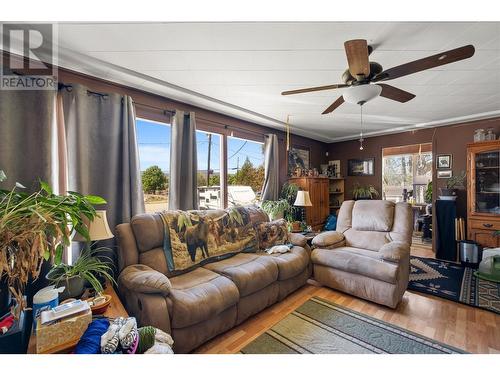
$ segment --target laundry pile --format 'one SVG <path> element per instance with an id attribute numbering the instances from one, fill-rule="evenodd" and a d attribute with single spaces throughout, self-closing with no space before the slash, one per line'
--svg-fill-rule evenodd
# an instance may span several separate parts
<path id="1" fill-rule="evenodd" d="M 75 354 L 173 354 L 172 346 L 173 341 L 170 335 L 152 326 L 145 326 L 138 329 L 136 319 L 132 317 L 128 318 L 119 317 L 114 319 L 109 320 L 105 318 L 93 320 L 90 324 L 78 343 L 75 350 Z"/>

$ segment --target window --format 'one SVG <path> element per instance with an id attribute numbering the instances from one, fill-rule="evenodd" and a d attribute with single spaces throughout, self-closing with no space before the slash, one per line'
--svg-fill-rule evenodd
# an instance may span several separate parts
<path id="1" fill-rule="evenodd" d="M 196 131 L 197 153 L 197 163 L 198 165 L 197 178 L 199 205 L 199 209 L 211 209 L 223 207 L 223 200 L 221 194 L 221 170 L 220 166 L 221 154 L 221 140 L 222 138 L 220 134 L 212 133 L 198 130 Z"/>
<path id="2" fill-rule="evenodd" d="M 432 180 L 432 151 L 422 151 L 422 147 L 418 147 L 418 152 L 410 152 L 394 155 L 389 155 L 383 156 L 383 198 L 395 202 L 402 201 L 405 190 L 412 197 L 417 204 L 425 204 L 425 192 L 427 188 L 427 184 Z M 384 154 L 391 153 L 384 149 Z M 413 151 L 409 147 L 407 151 Z"/>
<path id="3" fill-rule="evenodd" d="M 228 157 L 227 161 L 228 175 L 228 206 L 252 204 L 260 200 L 260 196 L 264 180 L 264 144 L 259 142 L 233 137 L 227 137 Z"/>
<path id="4" fill-rule="evenodd" d="M 156 212 L 168 209 L 168 190 L 170 159 L 170 149 L 171 129 L 170 124 L 137 118 L 136 124 L 139 153 L 141 176 L 144 194 L 145 208 L 148 213 Z"/>
<path id="5" fill-rule="evenodd" d="M 227 138 L 227 199 L 229 207 L 236 205 L 248 205 L 259 201 L 264 179 L 264 143 L 230 136 L 224 137 L 220 134 L 203 130 L 196 130 L 196 136 L 198 169 L 197 174 L 199 209 L 215 209 L 224 207 L 224 198 L 222 194 L 222 172 L 221 167 L 223 143 Z M 142 185 L 144 193 L 145 209 L 148 214 L 168 209 L 168 196 L 170 165 L 171 127 L 169 123 L 137 118 L 136 123 Z"/>

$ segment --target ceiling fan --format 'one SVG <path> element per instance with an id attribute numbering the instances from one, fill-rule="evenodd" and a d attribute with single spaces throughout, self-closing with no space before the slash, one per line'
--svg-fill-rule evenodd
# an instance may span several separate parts
<path id="1" fill-rule="evenodd" d="M 332 112 L 346 101 L 352 103 L 361 105 L 380 95 L 389 99 L 404 103 L 414 98 L 416 95 L 384 83 L 376 83 L 387 81 L 418 72 L 472 57 L 475 51 L 474 46 L 468 45 L 434 55 L 384 70 L 380 64 L 369 60 L 369 56 L 374 49 L 363 39 L 355 39 L 344 43 L 349 68 L 342 75 L 343 84 L 337 84 L 285 91 L 281 95 L 287 95 L 342 88 L 349 88 L 321 114 L 327 114 Z"/>

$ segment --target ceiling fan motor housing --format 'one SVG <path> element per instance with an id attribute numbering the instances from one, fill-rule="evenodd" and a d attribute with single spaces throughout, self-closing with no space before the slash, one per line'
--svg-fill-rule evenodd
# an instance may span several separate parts
<path id="1" fill-rule="evenodd" d="M 344 83 L 349 85 L 353 85 L 357 84 L 361 82 L 368 82 L 374 77 L 382 72 L 383 70 L 382 66 L 379 63 L 375 62 L 370 62 L 370 73 L 368 77 L 362 77 L 362 79 L 358 80 L 354 77 L 353 77 L 348 69 L 345 70 L 341 78 Z"/>

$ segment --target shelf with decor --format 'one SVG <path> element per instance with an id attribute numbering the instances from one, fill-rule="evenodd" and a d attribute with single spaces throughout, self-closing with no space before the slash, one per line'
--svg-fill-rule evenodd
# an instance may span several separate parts
<path id="1" fill-rule="evenodd" d="M 329 205 L 330 213 L 335 213 L 339 209 L 343 202 L 345 198 L 345 178 L 329 178 Z"/>
<path id="2" fill-rule="evenodd" d="M 472 143 L 467 146 L 467 192 L 468 196 L 467 203 L 467 219 L 468 238 L 477 242 L 481 245 L 487 247 L 496 247 L 500 246 L 500 237 L 494 235 L 495 231 L 500 230 L 500 140 L 490 141 Z"/>

